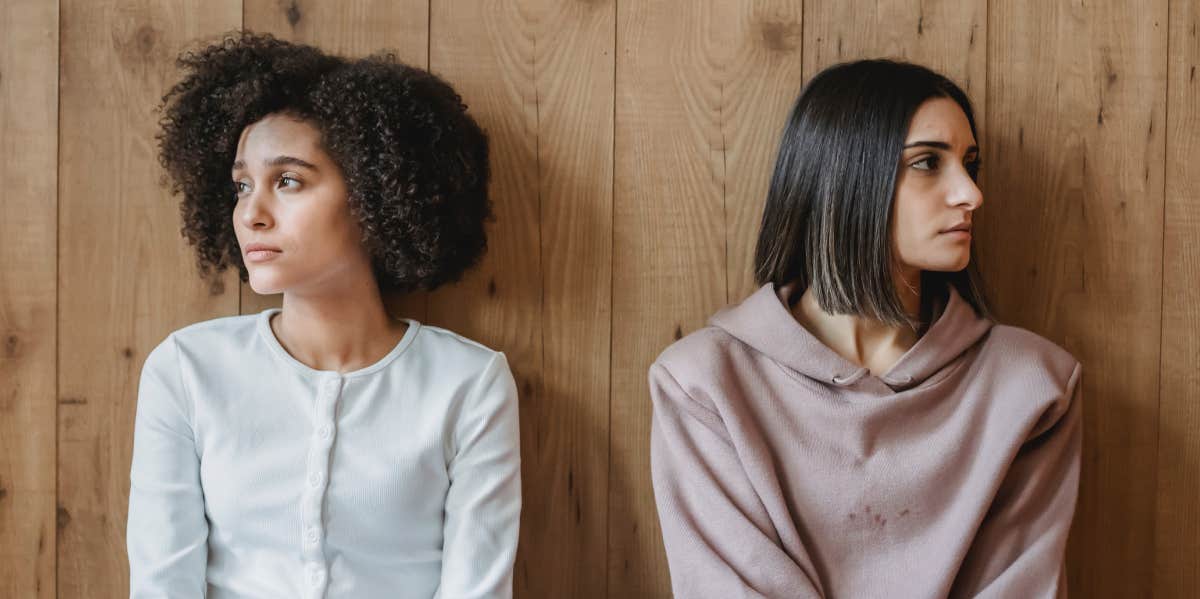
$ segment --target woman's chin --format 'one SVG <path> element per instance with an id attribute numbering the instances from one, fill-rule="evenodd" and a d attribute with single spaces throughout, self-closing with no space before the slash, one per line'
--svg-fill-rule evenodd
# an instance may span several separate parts
<path id="1" fill-rule="evenodd" d="M 266 277 L 256 277 L 251 273 L 248 283 L 252 290 L 259 295 L 272 295 L 282 293 L 284 289 L 282 285 L 277 281 L 272 280 Z"/>
<path id="2" fill-rule="evenodd" d="M 969 254 L 965 256 L 955 256 L 937 260 L 932 260 L 921 266 L 921 270 L 946 273 L 962 271 L 968 266 L 970 259 Z"/>

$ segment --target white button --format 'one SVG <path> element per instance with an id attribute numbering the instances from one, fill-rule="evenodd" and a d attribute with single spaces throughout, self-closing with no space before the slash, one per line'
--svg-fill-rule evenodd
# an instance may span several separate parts
<path id="1" fill-rule="evenodd" d="M 320 438 L 327 440 L 331 437 L 332 433 L 332 427 L 329 425 L 322 425 L 318 431 Z"/>
<path id="2" fill-rule="evenodd" d="M 309 482 L 311 487 L 317 487 L 321 484 L 322 476 L 320 472 L 312 472 L 309 476 Z"/>
<path id="3" fill-rule="evenodd" d="M 316 543 L 320 538 L 320 534 L 319 530 L 315 527 L 310 527 L 306 534 L 306 538 L 309 543 Z"/>

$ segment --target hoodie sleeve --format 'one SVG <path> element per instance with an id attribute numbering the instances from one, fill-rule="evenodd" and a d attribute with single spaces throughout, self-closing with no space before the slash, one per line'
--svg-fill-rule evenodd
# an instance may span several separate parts
<path id="1" fill-rule="evenodd" d="M 1010 467 L 959 571 L 951 597 L 992 598 L 1023 597 L 1040 598 L 1066 598 L 1064 559 L 1068 534 L 1073 518 L 1079 486 L 1082 432 L 1082 396 L 1081 367 L 1077 364 L 1069 381 L 1066 393 L 1041 416 Z"/>
<path id="2" fill-rule="evenodd" d="M 795 598 L 806 599 L 819 598 L 823 595 L 802 568 L 781 547 L 770 518 L 745 473 L 723 421 L 716 411 L 692 399 L 665 368 L 656 363 L 650 368 L 649 381 L 653 407 L 651 435 L 651 459 L 653 484 L 674 595 L 680 599 L 707 598 Z"/>

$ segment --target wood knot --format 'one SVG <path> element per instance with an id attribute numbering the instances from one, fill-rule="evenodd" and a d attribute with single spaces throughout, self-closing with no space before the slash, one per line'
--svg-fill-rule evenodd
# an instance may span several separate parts
<path id="1" fill-rule="evenodd" d="M 144 55 L 149 55 L 157 44 L 161 36 L 159 32 L 150 25 L 142 24 L 135 32 L 133 36 L 133 45 L 136 50 Z"/>
<path id="2" fill-rule="evenodd" d="M 291 27 L 295 28 L 302 18 L 301 12 L 297 2 L 293 0 L 286 8 L 285 13 L 288 22 Z"/>
<path id="3" fill-rule="evenodd" d="M 122 62 L 127 65 L 142 65 L 154 62 L 161 59 L 163 53 L 156 50 L 162 37 L 159 31 L 149 24 L 138 25 L 128 37 L 118 37 L 114 31 L 114 47 Z"/>
<path id="4" fill-rule="evenodd" d="M 759 25 L 761 38 L 764 44 L 771 51 L 788 52 L 794 50 L 798 47 L 798 43 L 802 38 L 802 29 L 797 23 L 775 22 L 764 22 Z"/>

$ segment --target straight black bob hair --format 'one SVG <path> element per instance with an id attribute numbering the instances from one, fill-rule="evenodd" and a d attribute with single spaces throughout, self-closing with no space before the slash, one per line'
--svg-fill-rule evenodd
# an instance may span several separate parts
<path id="1" fill-rule="evenodd" d="M 992 318 L 976 263 L 973 241 L 969 266 L 957 272 L 921 272 L 921 310 L 916 320 L 905 312 L 896 291 L 894 274 L 896 266 L 891 235 L 893 207 L 903 147 L 913 114 L 927 98 L 948 97 L 963 109 L 974 135 L 977 129 L 970 101 L 960 87 L 947 78 L 923 66 L 891 60 L 864 60 L 831 66 L 817 74 L 801 91 L 782 133 L 778 155 L 767 196 L 754 259 L 754 275 L 759 285 L 796 283 L 800 291 L 811 286 L 821 309 L 834 314 L 850 314 L 922 330 L 932 322 L 935 304 L 944 305 L 948 284 L 953 286 L 981 317 Z"/>

